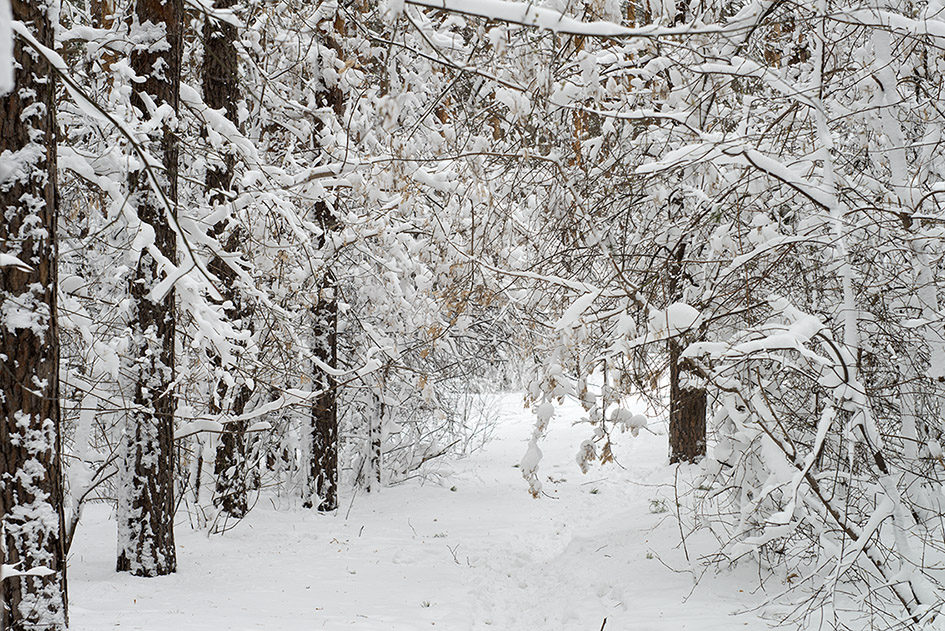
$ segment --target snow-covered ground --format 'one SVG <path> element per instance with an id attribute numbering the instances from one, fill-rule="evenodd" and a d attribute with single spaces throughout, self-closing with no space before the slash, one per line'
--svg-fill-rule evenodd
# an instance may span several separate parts
<path id="1" fill-rule="evenodd" d="M 709 550 L 698 534 L 689 536 L 684 550 L 675 513 L 674 468 L 666 466 L 666 438 L 659 424 L 636 438 L 621 436 L 616 454 L 618 462 L 581 474 L 573 459 L 589 428 L 570 424 L 581 412 L 568 405 L 554 418 L 543 448 L 542 479 L 547 497 L 531 499 L 517 466 L 525 450 L 533 419 L 519 395 L 505 395 L 495 440 L 467 459 L 451 463 L 442 476 L 409 482 L 372 495 L 347 493 L 337 514 L 329 515 L 287 507 L 264 497 L 240 526 L 222 536 L 209 536 L 182 523 L 177 528 L 179 572 L 166 578 L 144 579 L 114 573 L 115 523 L 107 507 L 95 506 L 87 510 L 70 557 L 70 606 L 73 631 L 132 630 L 311 630 L 315 629 L 404 630 L 439 628 L 448 630 L 621 631 L 765 629 L 768 625 L 747 609 L 756 599 L 757 578 L 748 567 L 721 573 L 708 571 L 696 585 L 691 568 L 701 575 L 698 557 Z M 679 474 L 680 487 L 688 477 L 684 469 Z"/>

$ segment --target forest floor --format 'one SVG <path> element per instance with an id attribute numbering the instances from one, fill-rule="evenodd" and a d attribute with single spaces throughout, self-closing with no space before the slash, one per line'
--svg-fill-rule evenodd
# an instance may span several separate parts
<path id="1" fill-rule="evenodd" d="M 573 424 L 581 410 L 567 404 L 553 420 L 543 447 L 542 478 L 546 498 L 532 499 L 516 465 L 524 455 L 533 420 L 518 394 L 497 398 L 495 438 L 465 460 L 439 463 L 439 473 L 388 488 L 375 495 L 346 493 L 336 514 L 317 514 L 263 496 L 247 519 L 221 537 L 190 529 L 185 515 L 177 527 L 179 571 L 171 576 L 147 580 L 114 573 L 115 521 L 107 506 L 92 506 L 86 513 L 68 562 L 72 631 L 133 630 L 396 630 L 599 631 L 760 630 L 768 627 L 750 607 L 759 600 L 757 571 L 747 563 L 735 570 L 705 571 L 699 559 L 712 549 L 700 533 L 687 534 L 684 547 L 675 508 L 677 489 L 691 483 L 691 471 L 667 466 L 665 426 L 655 423 L 637 437 L 617 436 L 616 461 L 582 475 L 574 458 L 589 426 Z"/>

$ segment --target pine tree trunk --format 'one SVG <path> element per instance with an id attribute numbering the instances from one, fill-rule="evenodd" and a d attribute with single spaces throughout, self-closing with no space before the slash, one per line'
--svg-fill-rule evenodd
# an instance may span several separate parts
<path id="1" fill-rule="evenodd" d="M 249 477 L 246 460 L 246 424 L 244 420 L 227 424 L 225 431 L 221 434 L 215 457 L 214 471 L 216 478 L 215 501 L 228 515 L 238 518 L 245 516 L 249 510 L 248 495 Z M 242 414 L 250 394 L 249 388 L 239 385 L 239 392 L 233 400 L 230 408 L 233 414 Z"/>
<path id="2" fill-rule="evenodd" d="M 319 511 L 330 511 L 338 508 L 338 434 L 337 411 L 337 386 L 335 378 L 330 374 L 316 367 L 313 371 L 313 390 L 320 392 L 311 408 L 311 440 L 308 485 L 303 505 L 310 508 L 315 505 L 316 497 L 321 501 L 317 506 Z M 316 307 L 312 310 L 315 330 L 313 350 L 316 359 L 331 367 L 337 366 L 337 309 L 335 281 L 331 274 L 327 274 Z"/>
<path id="3" fill-rule="evenodd" d="M 316 370 L 314 388 L 321 392 L 312 406 L 312 449 L 309 474 L 310 486 L 304 505 L 309 508 L 315 505 L 315 497 L 319 498 L 318 511 L 331 511 L 338 508 L 338 410 L 335 378 L 325 372 Z M 325 328 L 324 343 L 319 350 L 319 359 L 330 366 L 334 366 L 337 361 L 337 349 L 334 324 L 327 324 Z M 330 304 L 319 310 L 322 318 L 330 318 L 335 324 L 337 316 L 336 304 L 333 299 Z"/>
<path id="4" fill-rule="evenodd" d="M 313 389 L 321 393 L 314 402 L 311 409 L 311 423 L 309 429 L 309 458 L 306 487 L 303 491 L 303 506 L 310 507 L 315 506 L 316 496 L 320 502 L 317 506 L 319 511 L 330 511 L 338 508 L 338 445 L 337 384 L 335 378 L 317 366 L 313 366 Z M 313 353 L 316 359 L 333 368 L 337 366 L 337 332 L 338 328 L 337 281 L 329 269 L 325 271 L 317 290 L 319 294 L 313 311 Z M 337 220 L 326 201 L 320 201 L 315 204 L 314 219 L 323 232 L 316 246 L 323 247 L 328 233 L 336 228 Z M 340 89 L 323 84 L 316 94 L 316 103 L 322 108 L 328 108 L 337 116 L 343 113 L 343 99 Z M 344 27 L 340 17 L 336 13 L 330 29 L 325 29 L 327 44 L 337 49 L 337 43 L 334 36 Z M 319 120 L 315 126 L 315 138 L 324 126 Z"/>
<path id="5" fill-rule="evenodd" d="M 44 568 L 51 571 L 50 575 L 10 577 L 2 582 L 0 629 L 13 631 L 65 629 L 67 614 L 59 392 L 59 353 L 57 311 L 57 222 L 55 93 L 52 70 L 44 59 L 17 37 L 14 54 L 17 65 L 14 92 L 0 98 L 0 165 L 17 167 L 0 171 L 0 251 L 26 264 L 0 266 L 0 468 L 0 527 L 0 561 L 21 571 Z M 13 19 L 25 24 L 40 43 L 53 49 L 53 16 L 44 3 L 13 0 Z"/>
<path id="6" fill-rule="evenodd" d="M 671 463 L 695 463 L 706 455 L 706 422 L 707 396 L 705 390 L 687 388 L 682 385 L 687 367 L 682 355 L 685 346 L 683 340 L 675 338 L 668 342 L 670 372 L 669 455 Z M 674 302 L 684 298 L 683 286 L 684 259 L 687 246 L 685 240 L 678 244 L 670 263 L 669 272 L 669 295 Z"/>
<path id="7" fill-rule="evenodd" d="M 682 384 L 685 368 L 685 362 L 681 361 L 682 345 L 673 339 L 669 343 L 670 367 L 670 414 L 669 429 L 670 463 L 680 462 L 691 463 L 696 462 L 706 455 L 706 419 L 707 399 L 705 390 L 684 388 Z"/>
<path id="8" fill-rule="evenodd" d="M 211 108 L 224 109 L 227 119 L 235 125 L 239 125 L 237 109 L 240 97 L 238 78 L 238 58 L 235 44 L 238 33 L 236 27 L 227 23 L 207 18 L 204 27 L 204 51 L 203 84 L 204 101 Z M 215 501 L 225 512 L 234 517 L 244 517 L 248 511 L 247 480 L 245 445 L 246 422 L 228 423 L 217 447 L 214 469 L 216 478 Z M 235 155 L 227 151 L 219 163 L 212 164 L 207 168 L 206 182 L 211 204 L 225 204 L 234 190 Z M 237 275 L 224 260 L 215 256 L 208 265 L 209 269 L 221 282 L 220 292 L 233 306 L 227 314 L 232 320 L 251 321 L 252 313 L 242 300 L 236 287 Z M 224 221 L 214 226 L 214 233 L 226 253 L 238 253 L 242 233 L 237 225 L 229 225 Z M 236 417 L 242 414 L 252 392 L 242 383 L 229 403 L 229 412 Z M 217 395 L 221 404 L 226 400 L 227 387 L 222 379 L 217 386 Z M 236 0 L 216 0 L 216 9 L 229 9 L 236 5 Z"/>
<path id="9" fill-rule="evenodd" d="M 174 508 L 173 485 L 174 468 L 173 451 L 174 418 L 176 405 L 174 393 L 176 313 L 173 287 L 162 296 L 152 296 L 152 291 L 162 279 L 157 262 L 145 248 L 141 253 L 129 288 L 135 310 L 130 322 L 131 339 L 129 372 L 134 375 L 134 407 L 128 414 L 122 444 L 119 478 L 117 570 L 141 576 L 158 576 L 176 572 L 176 554 L 173 529 Z M 182 49 L 182 9 L 180 0 L 136 0 L 135 14 L 139 24 L 148 22 L 166 28 L 167 45 L 135 50 L 131 56 L 131 68 L 145 82 L 133 84 L 132 104 L 146 120 L 149 114 L 141 93 L 147 93 L 156 105 L 169 104 L 176 112 L 178 108 Z M 163 197 L 156 192 L 145 170 L 130 175 L 129 186 L 139 219 L 153 229 L 155 248 L 172 263 L 176 263 L 176 235 L 169 222 L 169 213 L 176 213 L 178 145 L 174 132 L 166 127 L 146 143 L 148 152 L 162 162 L 163 170 L 152 171 Z"/>

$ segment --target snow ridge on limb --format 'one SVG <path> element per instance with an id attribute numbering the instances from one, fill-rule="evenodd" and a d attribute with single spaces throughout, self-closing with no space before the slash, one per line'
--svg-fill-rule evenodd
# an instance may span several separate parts
<path id="1" fill-rule="evenodd" d="M 605 21 L 583 22 L 555 10 L 536 6 L 530 3 L 501 0 L 405 0 L 406 4 L 442 10 L 506 22 L 569 35 L 609 38 L 620 38 L 643 37 L 652 38 L 692 34 L 719 34 L 736 33 L 750 27 L 751 21 L 731 23 L 719 26 L 697 26 L 663 27 L 656 25 L 637 28 L 626 27 L 612 22 Z"/>

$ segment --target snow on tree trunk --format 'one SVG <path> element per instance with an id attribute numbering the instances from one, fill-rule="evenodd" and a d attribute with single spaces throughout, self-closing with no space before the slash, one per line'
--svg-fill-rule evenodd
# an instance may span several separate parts
<path id="1" fill-rule="evenodd" d="M 334 376 L 315 364 L 311 375 L 314 391 L 320 393 L 312 403 L 309 433 L 308 469 L 303 495 L 303 505 L 310 508 L 319 500 L 318 511 L 334 511 L 338 505 L 338 445 L 337 384 Z M 312 312 L 313 329 L 312 334 L 314 363 L 331 368 L 337 367 L 337 336 L 338 326 L 337 281 L 327 264 L 317 285 Z M 343 96 L 337 85 L 323 83 L 316 92 L 315 100 L 323 116 L 341 116 L 344 110 Z M 316 241 L 320 250 L 329 244 L 328 234 L 337 228 L 337 218 L 328 202 L 321 200 L 314 204 L 314 220 L 321 232 Z M 325 19 L 325 45 L 339 51 L 338 39 L 343 23 L 336 11 L 333 20 Z M 315 138 L 325 127 L 325 123 L 320 117 L 313 126 Z"/>
<path id="2" fill-rule="evenodd" d="M 685 374 L 685 364 L 681 361 L 682 347 L 678 341 L 672 339 L 669 343 L 670 367 L 670 390 L 669 435 L 670 463 L 684 462 L 689 463 L 697 462 L 706 455 L 706 421 L 707 399 L 705 390 L 686 387 L 684 380 Z"/>
<path id="3" fill-rule="evenodd" d="M 211 108 L 225 111 L 226 118 L 235 125 L 239 125 L 237 109 L 240 97 L 238 82 L 238 59 L 235 44 L 238 33 L 234 25 L 207 17 L 204 26 L 204 50 L 203 83 L 204 101 Z M 217 446 L 214 469 L 216 478 L 215 501 L 225 512 L 234 517 L 243 517 L 248 511 L 245 436 L 246 422 L 240 421 L 227 424 Z M 232 305 L 227 314 L 232 321 L 250 322 L 252 315 L 236 289 L 237 273 L 223 260 L 216 255 L 209 263 L 209 270 L 221 281 L 220 292 Z M 234 189 L 235 156 L 230 152 L 226 152 L 219 163 L 212 164 L 207 168 L 206 182 L 211 204 L 227 204 Z M 236 392 L 229 402 L 228 411 L 219 408 L 225 404 L 229 387 L 221 377 L 216 389 L 219 403 L 215 404 L 216 412 L 226 411 L 235 416 L 242 415 L 252 391 L 244 384 L 235 385 Z M 221 221 L 213 229 L 225 253 L 237 253 L 244 234 L 236 225 L 228 226 L 226 221 Z M 215 4 L 216 9 L 230 9 L 236 4 L 236 0 L 219 0 Z"/>
<path id="4" fill-rule="evenodd" d="M 707 396 L 704 389 L 691 388 L 686 385 L 687 370 L 682 355 L 684 344 L 677 336 L 669 339 L 670 394 L 669 409 L 669 447 L 671 463 L 694 463 L 706 456 L 706 424 Z M 684 297 L 684 259 L 686 252 L 686 242 L 682 241 L 677 247 L 669 263 L 669 294 L 674 301 Z M 667 328 L 672 329 L 667 310 Z"/>
<path id="5" fill-rule="evenodd" d="M 214 471 L 216 478 L 215 497 L 218 504 L 225 512 L 234 517 L 244 517 L 249 509 L 247 491 L 249 474 L 247 470 L 246 457 L 245 420 L 227 424 L 226 430 L 221 434 L 215 457 Z M 249 397 L 250 389 L 240 385 L 238 391 L 231 404 L 230 409 L 233 414 L 241 414 Z"/>
<path id="6" fill-rule="evenodd" d="M 337 388 L 336 379 L 323 366 L 333 368 L 337 366 L 337 334 L 338 324 L 337 285 L 331 271 L 325 271 L 321 283 L 316 287 L 315 306 L 311 309 L 312 321 L 312 352 L 314 358 L 311 375 L 313 391 L 319 393 L 312 402 L 307 446 L 308 464 L 303 491 L 303 506 L 310 508 L 316 505 L 319 511 L 334 511 L 338 505 L 338 443 Z M 324 235 L 333 223 L 333 217 L 327 203 L 321 201 L 315 204 L 316 219 L 323 231 L 321 247 L 325 240 Z"/>
<path id="7" fill-rule="evenodd" d="M 14 91 L 0 100 L 0 207 L 4 216 L 0 228 L 0 433 L 0 523 L 0 563 L 14 567 L 20 574 L 2 580 L 0 628 L 12 631 L 65 629 L 67 622 L 59 389 L 59 352 L 57 312 L 57 234 L 55 109 L 53 73 L 45 58 L 27 46 L 21 37 L 13 49 L 16 67 Z M 22 23 L 41 44 L 52 49 L 57 14 L 43 3 L 14 2 L 12 17 Z"/>
<path id="8" fill-rule="evenodd" d="M 330 373 L 316 368 L 312 376 L 314 390 L 318 392 L 311 409 L 311 442 L 309 468 L 304 503 L 306 507 L 314 507 L 316 496 L 320 501 L 317 506 L 319 511 L 330 511 L 338 508 L 338 433 L 336 380 Z M 332 367 L 337 366 L 337 303 L 334 293 L 336 289 L 333 277 L 327 276 L 325 286 L 321 289 L 318 303 L 313 310 L 315 334 L 313 352 L 317 360 L 325 365 Z"/>
<path id="9" fill-rule="evenodd" d="M 368 467 L 367 490 L 371 492 L 377 492 L 381 489 L 383 456 L 382 449 L 382 434 L 387 412 L 386 399 L 386 378 L 382 377 L 378 378 L 377 389 L 373 394 L 374 407 L 368 419 L 369 426 L 368 457 Z"/>
<path id="10" fill-rule="evenodd" d="M 128 414 L 121 449 L 118 502 L 118 570 L 141 576 L 158 576 L 176 572 L 176 554 L 174 540 L 173 460 L 175 351 L 175 293 L 172 287 L 158 296 L 153 290 L 161 280 L 158 255 L 173 264 L 176 259 L 177 237 L 169 222 L 176 203 L 178 146 L 167 105 L 176 113 L 179 101 L 181 54 L 182 7 L 179 0 L 137 0 L 135 7 L 135 17 L 139 25 L 151 24 L 164 29 L 164 36 L 156 43 L 136 49 L 131 56 L 131 68 L 144 82 L 135 85 L 131 101 L 141 117 L 149 121 L 159 115 L 165 117 L 144 147 L 162 166 L 132 173 L 129 182 L 131 198 L 144 229 L 153 228 L 153 241 L 141 250 L 130 286 L 133 313 L 130 319 L 131 340 L 126 369 L 134 378 L 134 405 Z"/>

